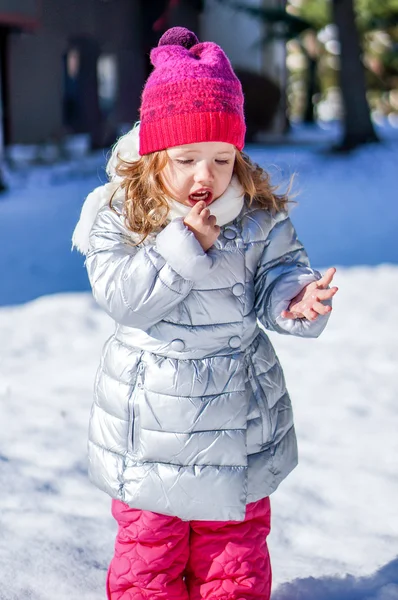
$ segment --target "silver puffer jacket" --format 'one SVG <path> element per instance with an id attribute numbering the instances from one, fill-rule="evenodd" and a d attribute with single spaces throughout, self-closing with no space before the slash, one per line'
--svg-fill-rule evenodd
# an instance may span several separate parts
<path id="1" fill-rule="evenodd" d="M 306 254 L 286 213 L 271 214 L 254 204 L 245 204 L 239 216 L 221 229 L 221 235 L 207 254 L 180 218 L 174 220 L 149 242 L 135 247 L 121 217 L 106 206 L 100 209 L 91 232 L 86 264 L 94 296 L 98 302 L 116 322 L 116 331 L 106 343 L 96 380 L 89 434 L 89 469 L 91 480 L 102 490 L 133 507 L 176 516 L 184 520 L 244 520 L 246 505 L 271 494 L 297 463 L 297 451 L 291 405 L 282 370 L 270 341 L 259 325 L 274 331 L 307 337 L 318 337 L 327 322 L 327 315 L 314 321 L 282 319 L 280 313 L 303 287 L 321 276 L 310 268 Z"/>

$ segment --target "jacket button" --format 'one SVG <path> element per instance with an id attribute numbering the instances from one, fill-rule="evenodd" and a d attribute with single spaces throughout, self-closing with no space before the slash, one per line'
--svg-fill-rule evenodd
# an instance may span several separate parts
<path id="1" fill-rule="evenodd" d="M 244 285 L 241 283 L 236 283 L 232 288 L 232 293 L 237 297 L 242 295 L 244 291 Z"/>
<path id="2" fill-rule="evenodd" d="M 173 351 L 180 352 L 184 350 L 185 348 L 185 343 L 180 339 L 176 339 L 171 342 L 170 346 Z"/>
<path id="3" fill-rule="evenodd" d="M 229 346 L 234 349 L 238 348 L 241 344 L 241 340 L 239 336 L 234 336 L 229 339 Z"/>
<path id="4" fill-rule="evenodd" d="M 235 239 L 236 237 L 236 232 L 233 230 L 228 228 L 224 230 L 223 235 L 226 239 L 231 240 Z"/>

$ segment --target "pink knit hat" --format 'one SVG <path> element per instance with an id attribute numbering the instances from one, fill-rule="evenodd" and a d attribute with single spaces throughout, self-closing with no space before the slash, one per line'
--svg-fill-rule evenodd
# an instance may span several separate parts
<path id="1" fill-rule="evenodd" d="M 168 30 L 160 39 L 158 47 L 151 51 L 151 60 L 155 68 L 149 77 L 143 90 L 140 114 L 140 156 L 156 151 L 179 145 L 208 141 L 217 141 L 231 143 L 240 150 L 244 147 L 245 124 L 243 109 L 243 96 L 241 84 L 236 76 L 226 55 L 218 45 L 212 42 L 200 43 L 194 33 L 182 27 L 175 27 Z"/>

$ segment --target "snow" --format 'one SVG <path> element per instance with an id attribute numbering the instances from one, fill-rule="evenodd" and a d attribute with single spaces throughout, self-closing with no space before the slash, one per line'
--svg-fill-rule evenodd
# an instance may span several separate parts
<path id="1" fill-rule="evenodd" d="M 304 340 L 287 336 L 271 335 L 284 369 L 294 408 L 301 463 L 272 497 L 273 523 L 269 541 L 274 573 L 274 600 L 396 600 L 398 596 L 398 482 L 397 471 L 398 437 L 397 381 L 398 341 L 395 333 L 395 300 L 398 283 L 398 261 L 395 229 L 398 210 L 393 197 L 397 184 L 397 141 L 392 136 L 381 147 L 373 146 L 343 158 L 323 154 L 322 144 L 305 144 L 302 140 L 288 147 L 252 147 L 249 154 L 265 165 L 281 165 L 281 169 L 271 168 L 274 178 L 285 180 L 296 169 L 301 193 L 292 217 L 315 265 L 322 268 L 338 264 L 336 283 L 340 288 L 328 328 L 318 340 Z M 94 377 L 103 344 L 112 331 L 112 321 L 97 307 L 89 294 L 82 257 L 70 253 L 70 236 L 84 196 L 104 178 L 102 152 L 74 163 L 31 168 L 8 174 L 12 189 L 0 199 L 1 278 L 0 303 L 0 401 L 1 405 L 0 448 L 0 600 L 66 600 L 72 598 L 92 600 L 105 596 L 104 587 L 107 566 L 112 554 L 116 527 L 110 515 L 110 499 L 88 482 L 86 472 L 86 437 Z"/>
<path id="2" fill-rule="evenodd" d="M 26 302 L 42 295 L 70 291 L 90 290 L 81 256 L 71 252 L 71 234 L 77 221 L 83 199 L 95 187 L 105 182 L 104 165 L 104 152 L 99 152 L 94 155 L 80 160 L 53 166 L 29 167 L 20 168 L 17 172 L 9 174 L 10 190 L 0 197 L 0 238 L 2 242 L 0 257 L 0 272 L 2 276 L 2 284 L 0 288 L 0 306 Z"/>

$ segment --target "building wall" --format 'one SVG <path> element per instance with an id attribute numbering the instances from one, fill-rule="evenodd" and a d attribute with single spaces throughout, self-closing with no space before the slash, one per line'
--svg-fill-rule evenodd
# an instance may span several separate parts
<path id="1" fill-rule="evenodd" d="M 103 2 L 99 0 L 41 0 L 39 26 L 33 31 L 13 31 L 9 34 L 8 47 L 8 92 L 10 109 L 8 129 L 8 143 L 37 143 L 61 139 L 69 131 L 65 128 L 63 107 L 64 95 L 64 62 L 66 53 L 75 45 L 85 55 L 84 66 L 88 75 L 84 78 L 83 109 L 86 113 L 88 131 L 92 136 L 96 146 L 106 142 L 106 135 L 96 103 L 97 90 L 96 71 L 96 58 L 103 53 L 115 55 L 118 67 L 118 87 L 117 103 L 110 120 L 115 127 L 121 122 L 132 122 L 136 119 L 140 92 L 144 78 L 140 21 L 140 3 L 133 0 L 120 0 L 116 2 Z"/>
<path id="2" fill-rule="evenodd" d="M 9 41 L 9 74 L 8 85 L 9 103 L 10 109 L 8 127 L 9 140 L 13 143 L 38 143 L 59 137 L 62 132 L 62 92 L 63 86 L 62 73 L 58 64 L 64 48 L 62 41 L 58 37 L 47 32 L 43 32 L 40 36 L 11 34 Z M 49 77 L 52 83 L 49 87 Z"/>
<path id="3" fill-rule="evenodd" d="M 0 0 L 0 24 L 11 26 L 20 26 L 30 28 L 36 27 L 38 20 L 38 14 L 40 6 L 40 0 Z"/>

